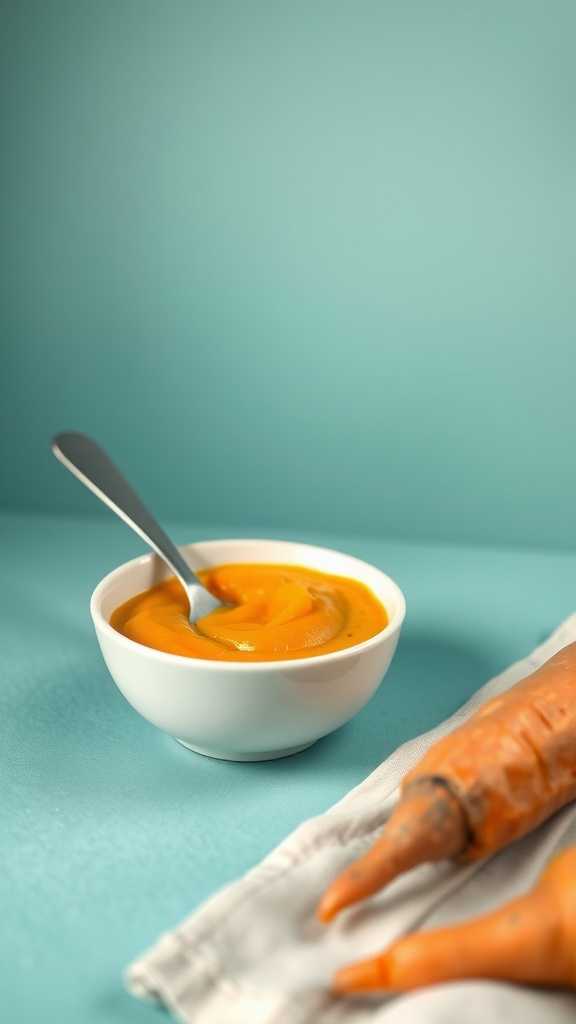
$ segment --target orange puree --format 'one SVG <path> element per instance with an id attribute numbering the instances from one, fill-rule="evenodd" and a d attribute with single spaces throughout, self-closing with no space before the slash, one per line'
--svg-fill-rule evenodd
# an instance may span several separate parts
<path id="1" fill-rule="evenodd" d="M 368 588 L 358 581 L 292 565 L 231 564 L 201 571 L 197 574 L 207 588 L 230 607 L 220 608 L 191 625 L 188 619 L 188 604 L 184 590 L 174 577 L 136 596 L 115 610 L 110 619 L 112 627 L 136 642 L 165 652 L 197 658 L 242 661 L 260 661 L 310 657 L 351 647 L 377 634 L 387 625 L 388 620 L 385 609 Z"/>

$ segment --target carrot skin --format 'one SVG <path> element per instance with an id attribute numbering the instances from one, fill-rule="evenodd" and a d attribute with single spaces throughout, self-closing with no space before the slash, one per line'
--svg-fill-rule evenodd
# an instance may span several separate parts
<path id="1" fill-rule="evenodd" d="M 378 990 L 406 991 L 431 984 L 465 978 L 486 978 L 545 986 L 558 986 L 576 989 L 576 844 L 556 857 L 549 865 L 532 891 L 507 903 L 493 912 L 465 923 L 410 935 L 396 942 L 384 954 L 342 968 L 335 976 L 333 986 L 335 992 L 341 995 Z"/>
<path id="2" fill-rule="evenodd" d="M 415 779 L 427 775 L 442 777 L 458 799 L 466 815 L 470 831 L 470 841 L 461 855 L 461 860 L 471 860 L 488 855 L 509 844 L 535 828 L 559 809 L 576 798 L 576 642 L 559 652 L 539 669 L 503 693 L 484 704 L 460 727 L 433 746 L 403 780 L 403 790 Z"/>
<path id="3" fill-rule="evenodd" d="M 448 789 L 438 780 L 424 778 L 415 781 L 395 808 L 381 837 L 364 856 L 339 876 L 326 891 L 317 909 L 317 914 L 322 923 L 327 923 L 345 906 L 371 895 L 403 872 L 424 861 L 440 860 L 455 855 L 463 849 L 467 840 L 467 826 L 460 806 Z"/>
<path id="4" fill-rule="evenodd" d="M 493 853 L 529 832 L 576 797 L 576 642 L 566 647 L 528 677 L 479 708 L 464 724 L 430 748 L 402 782 L 400 799 L 381 836 L 371 850 L 336 879 L 323 896 L 317 911 L 319 919 L 327 923 L 341 909 L 369 896 L 398 875 L 421 863 L 448 857 L 467 862 Z M 444 803 L 442 841 L 438 842 L 434 825 L 427 835 L 423 824 L 434 820 L 433 807 L 441 789 L 452 796 L 451 804 Z M 414 801 L 415 786 L 424 786 L 426 782 L 437 785 L 436 794 L 428 793 L 428 819 Z M 410 832 L 408 821 L 411 815 L 415 818 Z"/>

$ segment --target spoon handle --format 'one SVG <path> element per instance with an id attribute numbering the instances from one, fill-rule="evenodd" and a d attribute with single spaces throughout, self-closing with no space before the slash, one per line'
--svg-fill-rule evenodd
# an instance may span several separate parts
<path id="1" fill-rule="evenodd" d="M 105 451 L 87 435 L 66 432 L 57 434 L 52 442 L 52 450 L 57 458 L 121 518 L 137 532 L 165 561 L 186 589 L 202 587 L 200 582 L 182 556 Z"/>

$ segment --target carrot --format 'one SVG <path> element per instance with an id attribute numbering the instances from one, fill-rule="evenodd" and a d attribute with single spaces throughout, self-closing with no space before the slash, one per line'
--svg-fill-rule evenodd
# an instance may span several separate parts
<path id="1" fill-rule="evenodd" d="M 576 643 L 572 643 L 527 677 L 477 710 L 463 725 L 431 747 L 402 781 L 400 798 L 382 834 L 367 854 L 342 873 L 324 893 L 317 911 L 320 921 L 329 922 L 342 908 L 367 897 L 405 871 L 423 862 L 452 858 L 466 862 L 494 853 L 536 827 L 560 808 L 576 798 Z"/>
<path id="2" fill-rule="evenodd" d="M 349 965 L 337 972 L 333 985 L 336 992 L 341 995 L 377 989 L 403 991 L 445 981 L 466 978 L 487 978 L 519 983 L 576 988 L 576 844 L 552 859 L 532 891 L 483 916 L 458 925 L 412 934 L 396 942 L 385 952 L 373 958 Z"/>

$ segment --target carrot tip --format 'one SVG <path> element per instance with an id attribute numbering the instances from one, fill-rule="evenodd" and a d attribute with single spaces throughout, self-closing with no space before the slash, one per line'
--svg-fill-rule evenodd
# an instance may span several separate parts
<path id="1" fill-rule="evenodd" d="M 328 891 L 323 897 L 318 905 L 316 912 L 317 916 L 321 923 L 328 924 L 336 915 L 341 908 L 339 904 L 334 901 L 330 896 Z"/>
<path id="2" fill-rule="evenodd" d="M 389 981 L 383 958 L 379 957 L 347 965 L 340 969 L 333 978 L 333 989 L 337 995 L 352 994 L 358 992 L 389 988 Z"/>

